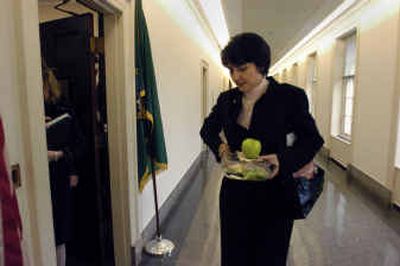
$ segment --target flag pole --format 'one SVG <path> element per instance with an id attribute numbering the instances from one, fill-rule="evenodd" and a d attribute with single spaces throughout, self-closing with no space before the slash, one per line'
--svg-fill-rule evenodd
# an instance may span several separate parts
<path id="1" fill-rule="evenodd" d="M 152 156 L 151 159 L 152 175 L 153 187 L 154 201 L 155 207 L 156 225 L 156 232 L 157 238 L 161 238 L 160 228 L 159 213 L 158 200 L 158 196 L 156 180 L 156 176 L 154 167 L 155 167 L 154 159 Z"/>
<path id="2" fill-rule="evenodd" d="M 151 138 L 148 143 L 149 150 L 151 161 L 151 169 L 153 185 L 154 203 L 155 207 L 156 227 L 156 237 L 152 240 L 147 243 L 145 247 L 145 250 L 148 254 L 158 256 L 166 256 L 164 255 L 170 256 L 175 247 L 174 243 L 167 239 L 163 239 L 161 235 L 160 228 L 159 210 L 158 203 L 158 198 L 156 178 L 154 155 L 154 151 L 152 137 L 151 127 L 148 127 L 150 132 L 149 132 L 148 136 Z"/>
<path id="3" fill-rule="evenodd" d="M 157 130 L 162 130 L 161 118 L 159 110 L 153 64 L 151 54 L 150 42 L 141 0 L 135 0 L 135 37 L 138 43 L 135 43 L 135 66 L 137 70 L 136 77 L 136 88 L 140 118 L 144 120 L 140 124 L 141 134 L 147 134 L 147 145 L 141 145 L 142 150 L 138 152 L 142 157 L 141 163 L 145 164 L 144 169 L 140 169 L 142 178 L 146 168 L 150 168 L 153 182 L 153 187 L 156 223 L 156 237 L 145 245 L 145 251 L 150 254 L 158 256 L 171 255 L 175 245 L 171 241 L 162 238 L 160 230 L 159 208 L 158 203 L 156 176 L 156 162 L 166 163 L 167 159 L 165 154 L 159 153 L 166 153 L 165 146 L 162 134 L 162 142 L 159 147 L 154 145 L 155 136 L 159 142 L 160 134 L 156 134 Z M 154 115 L 155 120 L 149 119 L 148 112 L 151 117 Z M 142 136 L 141 141 L 146 141 L 146 136 Z M 148 155 L 150 159 L 150 167 L 148 164 Z"/>

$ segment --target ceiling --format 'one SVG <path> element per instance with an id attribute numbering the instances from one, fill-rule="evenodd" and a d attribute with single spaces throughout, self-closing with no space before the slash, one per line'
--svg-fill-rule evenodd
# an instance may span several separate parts
<path id="1" fill-rule="evenodd" d="M 244 31 L 256 32 L 263 36 L 271 46 L 272 54 L 272 63 L 277 61 L 316 26 L 337 7 L 345 0 L 222 0 L 222 2 L 228 27 L 231 35 Z"/>
<path id="2" fill-rule="evenodd" d="M 272 54 L 272 64 L 276 62 L 283 56 L 327 16 L 345 0 L 221 0 L 230 35 L 233 35 L 240 32 L 256 32 L 263 36 L 271 46 Z M 61 0 L 37 0 L 42 4 L 53 4 Z"/>

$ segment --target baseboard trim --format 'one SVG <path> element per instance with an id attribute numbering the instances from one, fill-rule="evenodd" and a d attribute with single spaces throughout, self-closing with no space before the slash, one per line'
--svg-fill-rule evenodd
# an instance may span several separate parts
<path id="1" fill-rule="evenodd" d="M 330 150 L 326 147 L 322 147 L 318 153 L 318 157 L 323 160 L 326 161 L 328 161 L 330 157 Z"/>
<path id="2" fill-rule="evenodd" d="M 348 173 L 348 181 L 356 185 L 360 188 L 365 192 L 369 194 L 385 206 L 391 206 L 392 204 L 391 200 L 392 192 L 388 189 L 379 183 L 373 178 L 369 176 L 353 165 L 350 164 L 347 169 Z"/>
<path id="3" fill-rule="evenodd" d="M 332 162 L 339 167 L 344 170 L 347 170 L 348 169 L 348 165 L 347 167 L 342 163 L 336 159 L 331 157 L 330 156 L 329 161 L 330 161 Z"/>

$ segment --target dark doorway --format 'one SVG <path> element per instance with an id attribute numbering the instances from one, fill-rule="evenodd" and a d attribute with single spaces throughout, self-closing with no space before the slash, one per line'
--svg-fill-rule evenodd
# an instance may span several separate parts
<path id="1" fill-rule="evenodd" d="M 80 180 L 78 185 L 73 191 L 73 240 L 67 244 L 67 265 L 114 265 L 114 259 L 112 225 L 108 153 L 105 72 L 104 54 L 101 43 L 104 36 L 103 25 L 103 17 L 99 13 L 99 36 L 95 38 L 93 31 L 93 14 L 84 14 L 51 21 L 40 24 L 41 52 L 43 58 L 49 67 L 53 69 L 61 85 L 65 101 L 69 102 L 75 111 L 77 120 L 85 139 L 85 155 L 78 164 Z"/>

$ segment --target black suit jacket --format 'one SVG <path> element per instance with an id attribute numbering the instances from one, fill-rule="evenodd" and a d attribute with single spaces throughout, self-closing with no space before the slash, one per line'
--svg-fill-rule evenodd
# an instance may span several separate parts
<path id="1" fill-rule="evenodd" d="M 224 131 L 229 146 L 232 151 L 236 151 L 241 150 L 241 144 L 244 139 L 250 137 L 260 140 L 262 144 L 262 155 L 276 153 L 280 163 L 280 169 L 277 179 L 286 179 L 294 172 L 298 170 L 307 163 L 311 161 L 322 146 L 324 142 L 318 131 L 314 120 L 309 111 L 308 101 L 304 90 L 288 84 L 281 84 L 269 77 L 269 86 L 265 94 L 264 93 L 254 105 L 250 126 L 248 130 L 238 125 L 236 121 L 242 107 L 242 92 L 237 88 L 221 93 L 216 104 L 209 115 L 205 120 L 200 133 L 203 140 L 210 147 L 219 162 L 218 148 L 222 141 L 220 137 L 220 131 Z M 291 132 L 295 132 L 296 140 L 293 146 L 289 147 L 286 144 L 286 135 Z"/>

